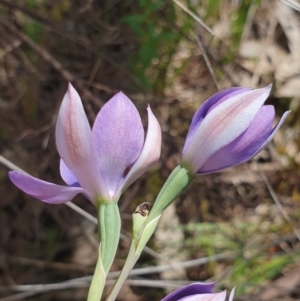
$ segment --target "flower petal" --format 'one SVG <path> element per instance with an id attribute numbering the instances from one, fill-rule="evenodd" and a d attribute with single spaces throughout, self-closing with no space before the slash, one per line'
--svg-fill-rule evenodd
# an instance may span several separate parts
<path id="1" fill-rule="evenodd" d="M 225 301 L 226 297 L 226 291 L 224 291 L 219 293 L 205 294 L 200 294 L 187 297 L 185 297 L 181 299 L 176 299 L 179 301 Z"/>
<path id="2" fill-rule="evenodd" d="M 231 291 L 229 298 L 229 301 L 232 301 L 234 296 L 235 290 L 235 286 Z"/>
<path id="3" fill-rule="evenodd" d="M 87 194 L 90 199 L 95 200 L 101 196 L 107 196 L 107 191 L 100 172 L 98 165 L 95 147 L 92 140 L 90 126 L 84 111 L 82 103 L 78 94 L 71 84 L 69 84 L 69 88 L 63 100 L 59 113 L 56 125 L 56 143 L 59 154 Z"/>
<path id="4" fill-rule="evenodd" d="M 246 131 L 233 141 L 226 146 L 222 148 L 210 157 L 201 168 L 197 173 L 206 173 L 211 171 L 215 171 L 221 169 L 241 163 L 254 156 L 257 151 L 260 147 L 266 140 L 270 134 L 272 130 L 272 126 L 275 116 L 275 111 L 273 106 L 263 106 L 260 110 L 251 124 Z"/>
<path id="5" fill-rule="evenodd" d="M 233 88 L 226 89 L 215 94 L 205 101 L 199 108 L 194 115 L 192 120 L 188 134 L 186 140 L 183 151 L 184 152 L 186 146 L 189 142 L 196 130 L 199 126 L 202 121 L 209 111 L 217 105 L 226 100 L 230 97 L 252 90 L 249 88 L 233 87 Z"/>
<path id="6" fill-rule="evenodd" d="M 222 148 L 211 157 L 207 161 L 197 173 L 201 174 L 213 172 L 222 169 L 240 164 L 249 160 L 257 154 L 267 143 L 271 141 L 277 131 L 286 118 L 289 112 L 286 112 L 274 129 L 271 129 L 275 116 L 274 106 L 263 106 L 247 130 L 230 144 Z"/>
<path id="7" fill-rule="evenodd" d="M 158 121 L 152 112 L 150 107 L 148 106 L 147 111 L 148 109 L 148 127 L 147 134 L 143 148 L 138 158 L 127 175 L 123 183 L 120 188 L 123 191 L 152 166 L 153 164 L 157 162 L 160 157 L 161 151 L 161 145 L 162 139 L 161 128 Z"/>
<path id="8" fill-rule="evenodd" d="M 44 181 L 40 180 L 27 174 L 16 171 L 9 171 L 9 178 L 15 185 L 26 193 L 46 203 L 55 204 L 59 204 L 67 202 L 71 200 L 78 194 L 84 192 L 82 188 L 78 187 L 70 187 L 58 185 Z"/>
<path id="9" fill-rule="evenodd" d="M 274 137 L 276 133 L 283 123 L 287 117 L 291 112 L 292 111 L 286 111 L 283 115 L 278 123 L 273 129 L 266 141 L 264 142 L 256 152 L 254 155 L 254 156 L 260 152 Z"/>
<path id="10" fill-rule="evenodd" d="M 271 88 L 270 86 L 265 88 L 244 92 L 232 97 L 229 97 L 228 100 L 221 103 L 213 110 L 208 113 L 201 123 L 201 126 L 198 127 L 192 137 L 186 145 L 183 154 L 183 161 L 185 161 L 195 173 L 199 170 L 208 159 L 213 154 L 223 147 L 227 145 L 244 132 L 249 126 L 262 106 L 270 92 Z"/>
<path id="11" fill-rule="evenodd" d="M 160 301 L 176 301 L 180 300 L 185 297 L 196 295 L 205 294 L 211 294 L 213 290 L 214 286 L 214 283 L 195 283 L 188 285 L 178 289 L 173 292 L 167 296 L 163 299 Z"/>
<path id="12" fill-rule="evenodd" d="M 67 185 L 75 187 L 80 187 L 80 186 L 77 179 L 76 178 L 70 170 L 66 165 L 63 160 L 64 159 L 60 159 L 60 173 L 62 178 Z"/>
<path id="13" fill-rule="evenodd" d="M 129 98 L 128 98 L 121 91 L 105 104 L 97 116 L 92 131 L 93 139 L 94 139 L 98 156 L 100 163 L 101 172 L 104 178 L 110 197 L 114 198 L 116 192 L 126 176 L 126 172 L 137 159 L 141 152 L 144 140 L 144 132 L 140 116 L 136 108 Z"/>

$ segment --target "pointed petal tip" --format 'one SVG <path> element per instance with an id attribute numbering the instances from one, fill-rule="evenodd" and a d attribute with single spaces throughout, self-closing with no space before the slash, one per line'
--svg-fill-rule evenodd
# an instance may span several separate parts
<path id="1" fill-rule="evenodd" d="M 114 95 L 126 96 L 124 92 L 123 91 L 119 91 L 119 92 Z"/>
<path id="2" fill-rule="evenodd" d="M 285 116 L 289 115 L 292 111 L 293 110 L 289 110 L 285 112 L 283 116 Z"/>
<path id="3" fill-rule="evenodd" d="M 149 114 L 150 111 L 152 114 L 152 110 L 149 104 L 147 104 L 147 108 L 146 108 Z"/>
<path id="4" fill-rule="evenodd" d="M 153 113 L 149 105 L 148 105 L 147 109 L 148 113 L 148 128 L 146 137 L 143 148 L 137 160 L 132 167 L 132 168 L 127 175 L 122 185 L 121 184 L 120 190 L 124 190 L 140 176 L 145 172 L 154 164 L 159 160 L 161 153 L 162 134 L 160 125 L 157 119 Z"/>
<path id="5" fill-rule="evenodd" d="M 131 99 L 125 95 L 122 91 L 120 91 L 110 98 L 108 102 L 119 102 L 132 103 Z"/>
<path id="6" fill-rule="evenodd" d="M 8 174 L 9 179 L 12 181 L 12 178 L 14 174 L 16 171 L 9 171 Z"/>
<path id="7" fill-rule="evenodd" d="M 66 94 L 68 93 L 72 95 L 74 93 L 78 94 L 78 92 L 77 91 L 71 83 L 72 82 L 68 82 L 68 86 Z M 79 98 L 79 95 L 78 96 Z"/>
<path id="8" fill-rule="evenodd" d="M 24 172 L 20 172 L 15 170 L 11 171 L 9 171 L 8 174 L 8 176 L 12 183 L 14 183 L 17 187 L 16 181 L 19 175 L 26 175 L 24 176 L 28 175 L 28 174 Z"/>
<path id="9" fill-rule="evenodd" d="M 233 287 L 233 288 L 230 293 L 229 298 L 229 300 L 227 301 L 232 301 L 234 296 L 236 287 Z"/>
<path id="10" fill-rule="evenodd" d="M 272 83 L 270 84 L 264 88 L 263 89 L 267 90 L 270 95 L 271 89 L 272 91 L 273 84 Z"/>
<path id="11" fill-rule="evenodd" d="M 262 92 L 266 91 L 269 95 L 272 89 L 272 86 L 274 85 L 270 84 L 268 86 L 261 88 L 260 88 L 256 90 L 261 90 Z"/>
<path id="12" fill-rule="evenodd" d="M 261 93 L 266 93 L 270 94 L 271 90 L 272 90 L 273 84 L 270 84 L 266 86 L 261 88 L 255 88 L 251 87 L 251 90 L 252 92 L 257 91 L 261 91 Z"/>

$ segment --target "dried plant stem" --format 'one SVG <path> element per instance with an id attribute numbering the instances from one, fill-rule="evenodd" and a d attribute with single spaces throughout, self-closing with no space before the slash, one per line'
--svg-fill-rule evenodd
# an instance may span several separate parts
<path id="1" fill-rule="evenodd" d="M 290 226 L 298 240 L 300 241 L 300 234 L 298 230 L 294 227 L 292 221 L 282 205 L 277 195 L 267 177 L 264 173 L 260 168 L 258 164 L 257 163 L 257 167 L 259 171 L 261 176 L 265 183 L 273 199 L 273 200 L 277 207 L 280 212 L 286 221 Z"/>

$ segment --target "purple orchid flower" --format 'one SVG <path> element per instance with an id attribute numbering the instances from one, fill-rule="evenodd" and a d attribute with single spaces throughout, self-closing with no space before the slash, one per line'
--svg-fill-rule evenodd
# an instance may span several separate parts
<path id="1" fill-rule="evenodd" d="M 43 181 L 21 172 L 13 171 L 9 172 L 10 179 L 16 186 L 28 194 L 47 203 L 56 204 L 64 203 L 73 199 L 77 194 L 81 193 L 94 203 L 116 201 L 124 190 L 154 164 L 160 158 L 161 144 L 161 127 L 148 106 L 148 129 L 146 138 L 144 138 L 144 131 L 140 116 L 136 108 L 130 100 L 121 92 L 115 95 L 111 100 L 106 103 L 98 114 L 92 129 L 91 129 L 80 98 L 75 89 L 69 84 L 68 90 L 64 97 L 58 116 L 56 127 L 56 146 L 61 157 L 60 168 L 60 173 L 67 186 L 58 185 Z"/>
<path id="2" fill-rule="evenodd" d="M 218 293 L 213 293 L 214 283 L 205 284 L 203 283 L 194 283 L 189 285 L 188 285 L 176 290 L 167 296 L 163 299 L 160 301 L 225 301 L 226 299 L 226 291 L 225 291 Z M 229 299 L 229 301 L 232 301 L 233 299 L 235 289 L 233 289 L 230 294 Z"/>
<path id="3" fill-rule="evenodd" d="M 204 102 L 202 106 L 198 109 L 193 118 L 183 151 L 183 164 L 195 174 L 204 174 L 213 172 L 245 162 L 253 157 L 272 140 L 275 134 L 286 118 L 290 111 L 285 112 L 278 124 L 272 129 L 275 113 L 273 105 L 263 105 L 271 90 L 271 85 L 265 88 L 253 90 L 250 88 L 232 88 L 224 90 L 214 95 Z"/>

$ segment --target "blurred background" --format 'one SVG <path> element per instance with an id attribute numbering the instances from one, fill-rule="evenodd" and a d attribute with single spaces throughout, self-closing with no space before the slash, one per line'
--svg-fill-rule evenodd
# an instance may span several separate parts
<path id="1" fill-rule="evenodd" d="M 41 179 L 63 184 L 59 174 L 59 157 L 56 150 L 54 132 L 57 113 L 68 83 L 72 83 L 81 96 L 91 124 L 102 105 L 121 89 L 139 109 L 146 129 L 147 123 L 146 107 L 148 103 L 160 122 L 163 133 L 162 157 L 158 164 L 129 188 L 119 202 L 123 222 L 120 249 L 112 271 L 119 271 L 126 257 L 131 229 L 131 215 L 139 203 L 146 201 L 152 202 L 171 171 L 180 161 L 182 147 L 194 112 L 204 100 L 219 90 L 235 86 L 263 87 L 272 83 L 273 87 L 268 103 L 275 106 L 278 119 L 289 108 L 292 112 L 270 145 L 249 163 L 214 174 L 198 177 L 189 188 L 165 213 L 155 235 L 136 266 L 137 270 L 123 288 L 118 300 L 131 300 L 135 301 L 160 300 L 165 294 L 190 281 L 217 281 L 217 290 L 236 288 L 236 300 L 300 300 L 300 172 L 299 102 L 300 96 L 300 3 L 294 0 L 122 0 L 0 0 L 0 245 L 0 301 L 26 300 L 86 300 L 89 281 L 96 261 L 98 245 L 95 224 L 65 205 L 51 206 L 29 197 L 11 184 L 6 175 L 12 163 Z M 96 208 L 81 195 L 73 202 L 95 217 Z"/>

